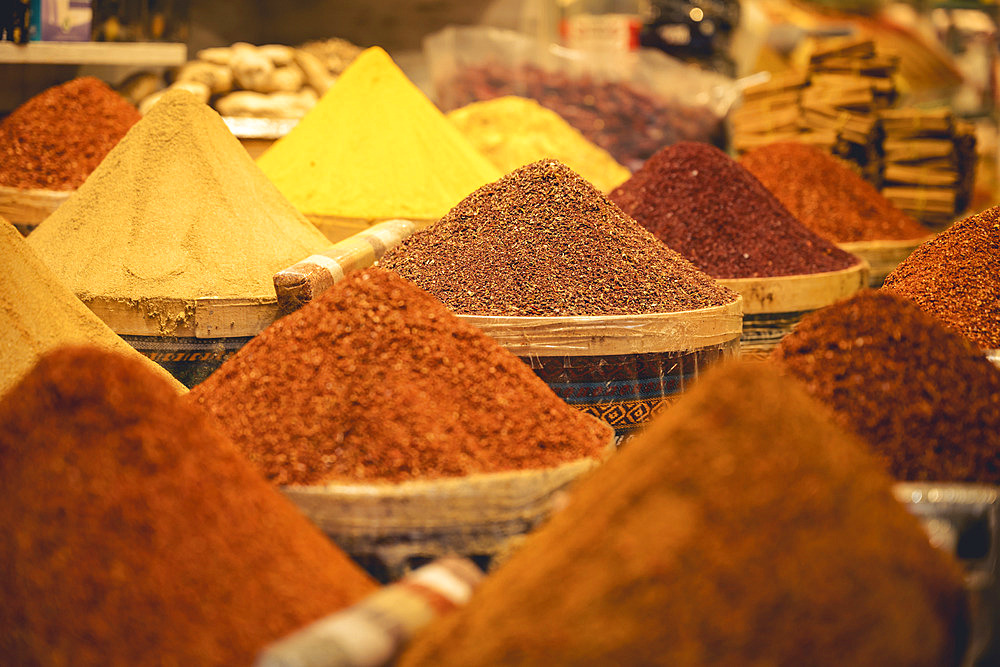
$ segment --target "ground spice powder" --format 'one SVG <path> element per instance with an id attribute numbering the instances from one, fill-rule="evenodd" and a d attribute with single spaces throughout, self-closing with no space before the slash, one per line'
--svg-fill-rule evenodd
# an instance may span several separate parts
<path id="1" fill-rule="evenodd" d="M 437 219 L 474 189 L 498 177 L 500 173 L 461 134 L 403 73 L 383 50 L 375 46 L 362 53 L 339 78 L 336 83 L 290 133 L 276 142 L 257 160 L 260 167 L 291 202 L 305 214 L 374 220 L 394 218 Z"/>
<path id="2" fill-rule="evenodd" d="M 141 117 L 137 110 L 100 80 L 92 77 L 82 77 L 51 88 L 25 102 L 0 123 L 0 185 L 29 189 L 70 190 L 79 187 L 124 135 Z"/>
<path id="3" fill-rule="evenodd" d="M 256 166 L 217 114 L 185 91 L 169 91 L 110 153 L 84 185 L 31 234 L 28 242 L 56 274 L 84 301 L 96 297 L 138 301 L 154 298 L 192 299 L 206 296 L 274 299 L 273 274 L 330 243 L 286 201 Z"/>
<path id="4" fill-rule="evenodd" d="M 19 232 L 9 223 L 0 218 L 0 396 L 8 390 L 33 367 L 43 353 L 68 344 L 90 344 L 115 351 L 135 358 L 155 373 L 163 377 L 180 392 L 182 385 L 160 367 L 137 353 L 70 292 L 33 252 Z"/>
<path id="5" fill-rule="evenodd" d="M 352 274 L 305 307 L 270 326 L 188 395 L 218 418 L 240 448 L 269 479 L 278 484 L 312 484 L 329 481 L 397 481 L 545 467 L 602 453 L 613 435 L 605 424 L 564 404 L 530 369 L 474 327 L 459 320 L 434 298 L 387 271 L 370 269 Z"/>
<path id="6" fill-rule="evenodd" d="M 802 223 L 821 236 L 837 243 L 877 240 L 901 240 L 922 238 L 930 235 L 929 230 L 899 209 L 841 160 L 815 147 L 796 142 L 777 142 L 750 151 L 740 158 L 739 163 L 753 174 Z"/>
<path id="7" fill-rule="evenodd" d="M 12 664 L 93 665 L 184 664 L 213 665 L 250 664 L 263 645 L 369 594 L 376 586 L 285 499 L 255 473 L 211 420 L 195 407 L 183 404 L 170 387 L 133 359 L 89 348 L 64 348 L 46 356 L 0 404 L 0 483 L 5 492 L 0 514 L 0 628 L 0 653 Z"/>
<path id="8" fill-rule="evenodd" d="M 805 227 L 750 173 L 718 149 L 707 144 L 682 142 L 661 150 L 651 158 L 625 183 L 609 195 L 623 210 L 669 246 L 690 260 L 700 269 L 717 278 L 742 278 L 796 275 L 841 270 L 857 264 L 858 260 Z"/>
<path id="9" fill-rule="evenodd" d="M 474 192 L 434 225 L 413 235 L 382 258 L 381 265 L 396 272 L 437 297 L 456 313 L 501 316 L 642 314 L 691 310 L 728 303 L 738 298 L 651 235 L 578 175 L 557 161 L 545 160 L 529 164 Z"/>
<path id="10" fill-rule="evenodd" d="M 962 579 L 957 565 L 930 545 L 919 524 L 892 496 L 889 481 L 855 439 L 829 421 L 820 405 L 766 367 L 728 366 L 705 377 L 644 433 L 574 489 L 566 505 L 478 588 L 468 606 L 428 627 L 403 656 L 400 665 L 596 664 L 741 665 L 957 665 L 958 621 L 963 616 Z"/>
<path id="11" fill-rule="evenodd" d="M 809 393 L 834 409 L 840 422 L 863 437 L 895 478 L 908 481 L 953 481 L 1000 484 L 1000 372 L 968 341 L 900 297 L 885 292 L 869 290 L 805 317 L 791 335 L 785 337 L 773 355 L 791 374 L 804 382 Z"/>
<path id="12" fill-rule="evenodd" d="M 506 96 L 492 100 L 470 104 L 447 114 L 448 119 L 460 130 L 465 137 L 503 173 L 507 173 L 527 164 L 543 159 L 556 159 L 571 168 L 603 192 L 608 192 L 631 177 L 628 169 L 616 162 L 608 152 L 592 143 L 555 112 L 545 108 L 533 100 L 514 96 Z"/>
<path id="13" fill-rule="evenodd" d="M 884 288 L 908 298 L 925 311 L 964 335 L 985 349 L 1000 349 L 1000 232 L 1000 207 L 995 207 L 964 219 L 942 233 L 936 238 L 920 246 L 885 279 Z"/>

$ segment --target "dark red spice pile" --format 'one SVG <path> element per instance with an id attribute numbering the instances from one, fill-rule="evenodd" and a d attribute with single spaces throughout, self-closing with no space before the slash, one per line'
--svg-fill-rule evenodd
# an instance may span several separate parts
<path id="1" fill-rule="evenodd" d="M 250 664 L 263 646 L 316 619 L 355 602 L 376 589 L 372 581 L 249 466 L 215 424 L 199 410 L 182 402 L 173 387 L 134 359 L 91 348 L 65 348 L 47 355 L 0 403 L 0 564 L 0 663 L 15 665 L 242 665 Z"/>
<path id="2" fill-rule="evenodd" d="M 536 316 L 639 314 L 692 310 L 731 302 L 737 297 L 651 235 L 581 177 L 558 161 L 542 160 L 519 169 L 471 194 L 434 225 L 413 235 L 383 257 L 379 265 L 396 272 L 437 297 L 458 314 Z"/>
<path id="3" fill-rule="evenodd" d="M 796 218 L 816 233 L 834 242 L 919 239 L 930 235 L 929 230 L 899 209 L 845 163 L 818 148 L 797 142 L 778 142 L 749 151 L 740 158 L 739 163 L 760 180 Z"/>
<path id="4" fill-rule="evenodd" d="M 869 290 L 804 317 L 793 333 L 784 338 L 772 356 L 804 383 L 811 394 L 835 410 L 840 421 L 863 437 L 896 478 L 908 481 L 960 481 L 996 484 L 1000 481 L 1000 372 L 969 341 L 901 297 L 881 291 Z"/>
<path id="5" fill-rule="evenodd" d="M 560 72 L 551 72 L 532 65 L 512 66 L 496 63 L 462 68 L 452 78 L 436 83 L 441 109 L 451 110 L 471 103 L 508 95 L 532 98 L 560 115 L 591 141 L 609 152 L 622 164 L 633 170 L 664 146 L 681 141 L 704 141 L 723 145 L 725 141 L 722 119 L 709 107 L 685 104 L 649 94 L 626 82 L 598 80 L 588 75 L 573 76 Z"/>
<path id="6" fill-rule="evenodd" d="M 715 278 L 742 278 L 795 275 L 840 270 L 856 264 L 858 260 L 805 227 L 748 171 L 715 147 L 705 144 L 684 142 L 661 150 L 627 181 L 609 195 L 622 209 L 673 249 Z"/>
<path id="7" fill-rule="evenodd" d="M 832 423 L 821 407 L 770 367 L 725 366 L 706 375 L 653 425 L 572 490 L 568 503 L 483 582 L 468 605 L 422 631 L 398 663 L 402 666 L 526 665 L 837 666 L 846 665 L 928 667 L 956 666 L 963 639 L 964 600 L 961 571 L 951 558 L 931 546 L 919 524 L 891 495 L 889 479 L 857 440 Z"/>
<path id="8" fill-rule="evenodd" d="M 116 144 L 141 117 L 137 110 L 100 80 L 92 77 L 82 77 L 51 88 L 25 102 L 0 123 L 0 185 L 28 189 L 68 190 L 79 187 Z"/>
<path id="9" fill-rule="evenodd" d="M 995 207 L 961 220 L 934 239 L 920 246 L 884 280 L 884 288 L 908 298 L 925 311 L 964 335 L 985 349 L 1000 349 L 1000 207 Z"/>
<path id="10" fill-rule="evenodd" d="M 529 368 L 474 327 L 456 318 L 437 300 L 390 272 L 372 269 L 352 274 L 302 309 L 282 319 L 261 333 L 187 396 L 218 418 L 242 451 L 271 480 L 278 484 L 311 484 L 329 481 L 397 481 L 545 467 L 601 453 L 613 436 L 607 425 L 564 404 Z"/>

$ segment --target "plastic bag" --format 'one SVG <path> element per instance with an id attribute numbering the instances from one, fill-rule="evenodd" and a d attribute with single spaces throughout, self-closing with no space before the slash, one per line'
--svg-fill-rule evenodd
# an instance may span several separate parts
<path id="1" fill-rule="evenodd" d="M 561 115 L 589 139 L 612 154 L 621 163 L 634 171 L 660 148 L 681 141 L 702 141 L 726 148 L 725 118 L 740 92 L 734 80 L 687 65 L 656 50 L 646 49 L 624 54 L 588 53 L 543 43 L 516 32 L 484 27 L 450 27 L 426 37 L 423 43 L 438 107 L 447 111 L 478 101 L 510 94 L 532 98 Z"/>

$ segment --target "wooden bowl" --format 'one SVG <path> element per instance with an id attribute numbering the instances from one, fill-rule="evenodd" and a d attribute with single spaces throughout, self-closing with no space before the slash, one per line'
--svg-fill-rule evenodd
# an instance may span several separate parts
<path id="1" fill-rule="evenodd" d="M 0 186 L 0 216 L 10 221 L 25 237 L 73 194 L 76 190 L 66 190 L 26 189 Z"/>
<path id="2" fill-rule="evenodd" d="M 874 288 L 880 288 L 886 276 L 890 273 L 918 247 L 924 243 L 934 239 L 935 234 L 918 239 L 898 240 L 878 240 L 838 243 L 840 248 L 863 259 L 868 262 L 870 268 L 869 285 Z"/>

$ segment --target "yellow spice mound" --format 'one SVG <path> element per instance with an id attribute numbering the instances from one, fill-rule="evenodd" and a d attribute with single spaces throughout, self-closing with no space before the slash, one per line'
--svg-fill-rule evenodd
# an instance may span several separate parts
<path id="1" fill-rule="evenodd" d="M 374 46 L 361 54 L 316 105 L 289 134 L 279 140 L 258 159 L 258 165 L 290 201 L 304 214 L 373 220 L 401 217 L 428 220 L 440 218 L 472 191 L 502 176 L 409 80 L 382 49 Z"/>
<path id="2" fill-rule="evenodd" d="M 447 117 L 477 149 L 505 174 L 525 165 L 543 159 L 555 159 L 570 167 L 603 192 L 608 192 L 627 180 L 631 175 L 627 168 L 618 163 L 608 152 L 591 142 L 555 112 L 544 107 L 533 100 L 514 96 L 508 96 L 474 103 L 450 112 Z"/>
<path id="3" fill-rule="evenodd" d="M 35 254 L 11 224 L 0 218 L 0 396 L 9 390 L 31 369 L 43 354 L 68 344 L 91 344 L 142 359 L 147 368 L 169 381 L 176 390 L 182 391 L 184 387 L 159 366 L 143 357 L 118 336 L 69 291 Z"/>
<path id="4" fill-rule="evenodd" d="M 325 237 L 284 198 L 257 167 L 217 114 L 185 91 L 170 91 L 133 127 L 77 191 L 33 232 L 27 241 L 42 259 L 85 303 L 98 296 L 120 301 L 155 299 L 194 299 L 202 297 L 274 299 L 273 273 L 329 245 Z"/>

